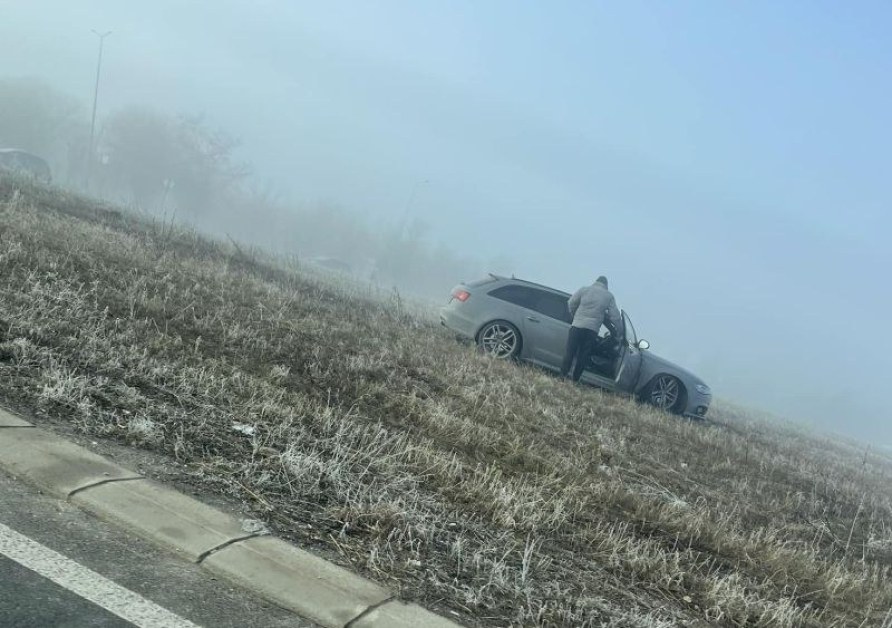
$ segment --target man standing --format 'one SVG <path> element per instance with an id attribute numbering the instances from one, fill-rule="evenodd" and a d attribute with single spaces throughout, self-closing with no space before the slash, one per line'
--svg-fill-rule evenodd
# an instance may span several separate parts
<path id="1" fill-rule="evenodd" d="M 608 291 L 608 279 L 600 275 L 594 284 L 579 289 L 568 301 L 569 312 L 573 318 L 561 372 L 563 377 L 567 377 L 575 357 L 576 362 L 572 377 L 573 381 L 579 381 L 596 343 L 601 325 L 606 322 L 616 330 L 620 330 L 622 321 L 620 312 L 617 307 L 614 296 Z"/>

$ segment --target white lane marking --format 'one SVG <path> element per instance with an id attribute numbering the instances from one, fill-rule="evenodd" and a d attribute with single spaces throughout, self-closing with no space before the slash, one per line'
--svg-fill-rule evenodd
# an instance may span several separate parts
<path id="1" fill-rule="evenodd" d="M 91 570 L 0 523 L 0 553 L 33 571 L 127 621 L 141 628 L 199 628 L 195 624 L 182 618 Z"/>

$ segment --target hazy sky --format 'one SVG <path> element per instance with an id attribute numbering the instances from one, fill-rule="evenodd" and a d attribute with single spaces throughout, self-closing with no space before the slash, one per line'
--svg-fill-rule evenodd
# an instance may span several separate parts
<path id="1" fill-rule="evenodd" d="M 335 202 L 380 221 L 397 219 L 417 183 L 411 214 L 430 223 L 433 235 L 458 251 L 486 259 L 508 255 L 517 275 L 571 290 L 605 273 L 617 298 L 655 350 L 701 373 L 719 394 L 865 438 L 892 444 L 892 418 L 886 388 L 892 369 L 892 339 L 884 328 L 892 302 L 884 275 L 892 266 L 889 246 L 892 148 L 892 4 L 885 2 L 665 2 L 379 1 L 373 2 L 56 0 L 0 1 L 0 76 L 38 76 L 90 103 L 97 41 L 90 29 L 114 31 L 107 42 L 99 115 L 121 105 L 141 103 L 172 112 L 202 112 L 243 141 L 243 155 L 263 178 L 298 200 Z"/>

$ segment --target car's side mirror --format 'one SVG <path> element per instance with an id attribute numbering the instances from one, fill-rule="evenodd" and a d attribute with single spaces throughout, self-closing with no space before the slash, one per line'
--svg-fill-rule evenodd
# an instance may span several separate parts
<path id="1" fill-rule="evenodd" d="M 638 341 L 637 347 L 641 350 L 646 350 L 648 349 L 650 345 L 648 341 L 643 339 Z"/>

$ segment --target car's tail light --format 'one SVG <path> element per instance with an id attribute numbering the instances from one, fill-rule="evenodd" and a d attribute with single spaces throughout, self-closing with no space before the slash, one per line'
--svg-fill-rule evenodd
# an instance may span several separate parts
<path id="1" fill-rule="evenodd" d="M 470 295 L 468 291 L 461 289 L 455 289 L 452 293 L 452 297 L 457 300 L 461 302 L 465 302 L 469 299 Z"/>

